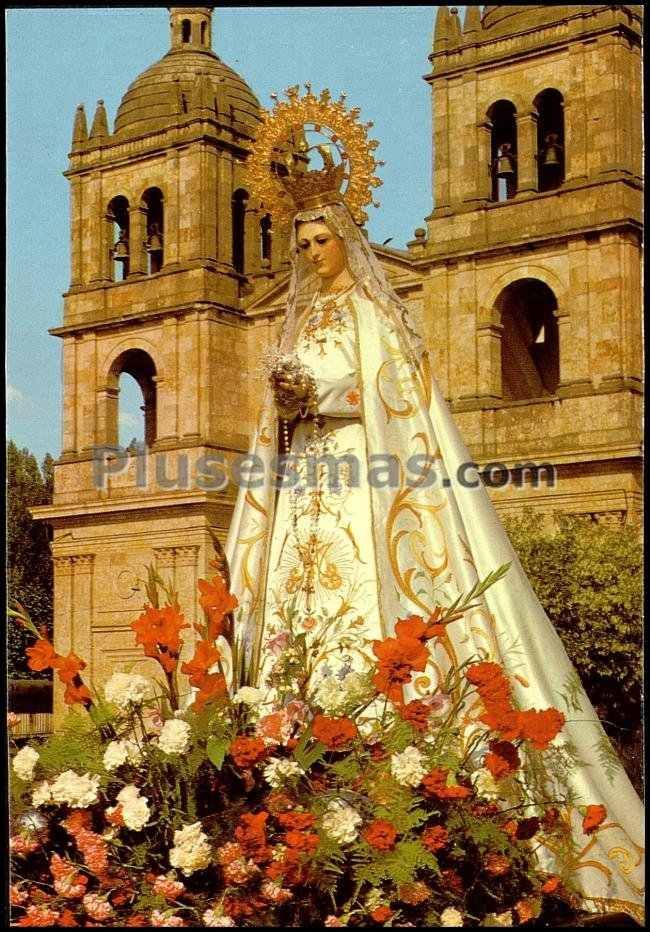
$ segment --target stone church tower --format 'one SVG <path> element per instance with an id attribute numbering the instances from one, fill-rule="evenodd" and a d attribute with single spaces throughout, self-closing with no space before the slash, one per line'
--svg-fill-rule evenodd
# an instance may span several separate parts
<path id="1" fill-rule="evenodd" d="M 557 488 L 495 488 L 492 495 L 501 514 L 521 507 L 523 499 L 549 514 L 556 509 L 614 520 L 638 515 L 641 495 L 640 416 L 642 379 L 641 262 L 642 187 L 641 6 L 598 6 L 500 5 L 468 8 L 462 27 L 456 10 L 438 6 L 428 80 L 432 90 L 434 209 L 410 246 L 415 268 L 424 277 L 423 306 L 434 371 L 455 412 L 457 423 L 478 463 L 499 462 L 511 468 L 518 462 L 551 463 L 557 470 Z"/>
<path id="2" fill-rule="evenodd" d="M 213 534 L 226 536 L 234 492 L 219 485 L 220 471 L 207 465 L 209 456 L 232 456 L 247 449 L 260 390 L 259 356 L 276 334 L 287 289 L 286 246 L 247 194 L 242 171 L 259 119 L 259 103 L 250 87 L 212 51 L 212 7 L 171 7 L 170 50 L 128 86 L 111 131 L 100 100 L 89 132 L 83 107 L 77 109 L 68 171 L 71 194 L 71 283 L 64 300 L 64 324 L 52 330 L 63 345 L 63 449 L 55 469 L 54 504 L 33 511 L 53 526 L 55 649 L 88 659 L 87 677 L 98 686 L 113 670 L 144 661 L 129 626 L 143 604 L 142 576 L 150 562 L 174 582 L 189 620 L 197 615 L 196 579 L 209 573 Z M 435 373 L 477 463 L 552 464 L 560 484 L 494 487 L 491 493 L 502 514 L 528 503 L 547 515 L 557 509 L 608 519 L 633 518 L 640 510 L 641 296 L 641 175 L 640 6 L 577 6 L 504 6 L 468 7 L 462 27 L 455 9 L 438 7 L 429 76 L 433 109 L 433 211 L 406 250 L 373 247 L 397 291 L 421 319 Z M 118 447 L 120 377 L 133 377 L 142 391 L 145 447 L 125 454 Z"/>
<path id="3" fill-rule="evenodd" d="M 206 468 L 202 487 L 200 461 L 212 454 L 246 450 L 251 425 L 249 369 L 258 330 L 269 329 L 264 318 L 256 329 L 244 315 L 243 304 L 274 281 L 287 246 L 273 241 L 270 220 L 250 209 L 241 171 L 259 120 L 259 101 L 248 85 L 211 50 L 212 7 L 170 8 L 170 50 L 132 83 L 121 100 L 111 133 L 103 103 L 99 100 L 89 133 L 83 107 L 77 109 L 68 171 L 71 194 L 71 285 L 64 298 L 64 324 L 52 331 L 63 343 L 63 451 L 55 467 L 54 505 L 39 512 L 52 523 L 55 576 L 55 641 L 58 652 L 72 650 L 89 661 L 89 676 L 96 683 L 141 655 L 129 626 L 143 602 L 142 578 L 147 564 L 154 562 L 164 577 L 173 579 L 189 618 L 196 614 L 196 578 L 207 575 L 213 552 L 210 529 L 226 535 L 233 495 L 218 490 L 219 469 Z M 119 381 L 123 373 L 134 377 L 142 392 L 146 449 L 123 454 L 118 447 Z"/>

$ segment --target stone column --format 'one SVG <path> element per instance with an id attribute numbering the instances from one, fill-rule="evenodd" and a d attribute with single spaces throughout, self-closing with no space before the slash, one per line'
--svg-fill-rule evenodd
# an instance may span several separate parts
<path id="1" fill-rule="evenodd" d="M 118 426 L 119 389 L 106 387 L 98 390 L 96 394 L 97 408 L 96 442 L 100 445 L 117 445 L 119 437 Z"/>
<path id="2" fill-rule="evenodd" d="M 527 195 L 538 190 L 537 155 L 537 128 L 538 114 L 534 110 L 518 115 L 517 120 L 517 195 Z"/>
<path id="3" fill-rule="evenodd" d="M 82 186 L 78 176 L 70 179 L 70 264 L 71 274 L 70 283 L 71 287 L 82 284 L 83 280 L 82 254 L 81 250 L 82 232 L 81 226 L 82 220 Z"/>
<path id="4" fill-rule="evenodd" d="M 129 211 L 129 277 L 136 275 L 146 275 L 148 271 L 148 256 L 145 248 L 147 212 L 145 208 L 138 206 L 130 206 Z"/>
<path id="5" fill-rule="evenodd" d="M 486 120 L 478 123 L 477 128 L 477 168 L 476 185 L 477 199 L 491 201 L 492 193 L 491 139 L 492 137 L 492 123 Z"/>
<path id="6" fill-rule="evenodd" d="M 574 350 L 572 346 L 571 319 L 569 311 L 566 309 L 558 307 L 552 312 L 557 321 L 558 329 L 559 365 L 559 380 L 557 390 L 560 395 L 564 394 L 564 389 L 567 383 L 572 381 L 570 377 L 572 370 L 572 360 L 574 356 Z"/>
<path id="7" fill-rule="evenodd" d="M 82 676 L 88 683 L 92 678 L 92 633 L 93 611 L 93 577 L 95 554 L 82 554 L 72 557 L 73 569 L 73 589 L 72 648 L 77 655 L 87 662 L 87 667 Z"/>
<path id="8" fill-rule="evenodd" d="M 503 326 L 493 319 L 477 325 L 477 394 L 480 400 L 489 404 L 502 400 L 502 382 L 501 363 Z"/>
<path id="9" fill-rule="evenodd" d="M 181 611 L 190 623 L 192 618 L 200 619 L 197 590 L 199 546 L 193 545 L 174 547 L 175 567 L 175 585 Z M 196 634 L 193 627 L 182 631 L 183 643 L 179 660 L 179 667 L 182 662 L 189 661 L 193 655 L 196 638 Z"/>
<path id="10" fill-rule="evenodd" d="M 54 626 L 53 642 L 55 650 L 58 654 L 67 655 L 73 648 L 72 633 L 72 613 L 73 595 L 72 588 L 73 558 L 68 556 L 55 556 L 53 558 L 54 581 L 53 604 L 53 616 Z M 64 688 L 55 673 L 53 681 L 53 704 L 54 726 L 55 730 L 66 715 L 67 708 L 63 700 Z"/>
<path id="11" fill-rule="evenodd" d="M 167 153 L 165 168 L 165 174 L 168 181 L 165 189 L 164 210 L 164 266 L 166 270 L 178 264 L 179 260 L 179 192 L 180 180 L 178 151 L 174 149 Z"/>
<path id="12" fill-rule="evenodd" d="M 64 338 L 62 350 L 63 374 L 63 400 L 62 423 L 62 455 L 71 454 L 77 451 L 77 369 L 76 352 L 77 340 L 75 336 Z"/>
<path id="13" fill-rule="evenodd" d="M 87 218 L 86 233 L 82 244 L 87 272 L 87 282 L 98 282 L 103 280 L 103 271 L 104 267 L 103 256 L 105 207 L 102 202 L 102 181 L 100 173 L 96 171 L 91 174 L 86 186 L 87 203 L 82 206 Z"/>

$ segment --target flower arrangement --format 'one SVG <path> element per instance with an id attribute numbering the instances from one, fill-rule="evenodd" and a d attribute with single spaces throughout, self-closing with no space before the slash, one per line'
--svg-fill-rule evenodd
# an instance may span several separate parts
<path id="1" fill-rule="evenodd" d="M 368 671 L 351 671 L 314 689 L 294 672 L 305 667 L 306 640 L 291 609 L 281 641 L 271 646 L 277 657 L 272 689 L 250 686 L 230 621 L 237 604 L 220 575 L 199 582 L 204 619 L 195 623 L 194 656 L 181 662 L 182 634 L 190 628 L 172 589 L 151 569 L 146 583 L 148 604 L 131 626 L 146 656 L 156 661 L 159 677 L 116 671 L 98 695 L 83 681 L 84 661 L 72 653 L 61 657 L 21 609 L 10 613 L 36 637 L 27 653 L 33 670 L 52 668 L 65 686 L 65 700 L 72 709 L 62 731 L 42 743 L 20 747 L 12 757 L 12 905 L 14 926 L 107 926 L 513 926 L 574 916 L 581 903 L 569 870 L 544 871 L 536 853 L 544 847 L 561 852 L 571 846 L 567 798 L 546 798 L 542 781 L 529 777 L 547 767 L 556 773 L 572 765 L 566 747 L 554 741 L 565 721 L 559 710 L 518 708 L 508 675 L 500 665 L 479 657 L 450 671 L 442 685 L 419 698 L 407 698 L 413 674 L 425 669 L 432 645 L 503 572 L 498 570 L 448 609 L 439 608 L 429 619 L 413 616 L 396 622 L 394 636 L 373 642 L 374 667 Z M 606 817 L 603 805 L 584 807 L 583 833 L 596 833 Z M 225 676 L 223 635 L 231 645 L 234 674 Z M 179 672 L 187 676 L 192 693 L 180 695 Z"/>

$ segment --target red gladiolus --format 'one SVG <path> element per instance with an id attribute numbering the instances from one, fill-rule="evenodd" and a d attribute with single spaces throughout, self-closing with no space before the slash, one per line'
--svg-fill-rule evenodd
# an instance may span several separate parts
<path id="1" fill-rule="evenodd" d="M 180 630 L 189 627 L 177 606 L 167 606 L 163 608 L 154 608 L 147 605 L 142 615 L 130 625 L 136 634 L 136 643 L 142 644 L 146 656 L 156 659 L 167 673 L 171 673 L 175 670 L 181 645 Z"/>
<path id="2" fill-rule="evenodd" d="M 200 687 L 203 680 L 211 667 L 221 659 L 221 652 L 213 645 L 209 641 L 202 640 L 197 642 L 193 658 L 188 662 L 184 662 L 181 666 L 181 672 L 187 674 L 191 685 L 195 687 Z"/>
<path id="3" fill-rule="evenodd" d="M 28 657 L 28 666 L 31 670 L 39 672 L 55 666 L 55 662 L 59 659 L 51 643 L 45 639 L 41 639 L 36 641 L 34 645 L 26 649 L 26 654 Z"/>
<path id="4" fill-rule="evenodd" d="M 394 847 L 398 833 L 396 828 L 391 822 L 381 819 L 375 819 L 363 832 L 363 838 L 374 848 L 381 851 L 386 851 L 390 850 Z"/>
<path id="5" fill-rule="evenodd" d="M 401 637 L 399 638 L 388 638 L 373 643 L 373 651 L 379 661 L 377 672 L 373 677 L 373 681 L 378 691 L 386 695 L 394 702 L 399 703 L 403 700 L 402 685 L 410 680 L 413 671 L 423 672 L 429 659 L 428 651 L 421 641 L 413 638 Z"/>
<path id="6" fill-rule="evenodd" d="M 338 750 L 347 746 L 358 734 L 357 726 L 348 717 L 335 718 L 317 714 L 312 724 L 312 734 L 315 739 L 322 742 L 331 750 Z"/>
<path id="7" fill-rule="evenodd" d="M 514 745 L 507 741 L 494 741 L 490 743 L 490 750 L 485 759 L 485 765 L 492 775 L 497 780 L 514 772 L 518 769 L 521 763 L 517 750 Z"/>
<path id="8" fill-rule="evenodd" d="M 591 804 L 586 807 L 586 811 L 582 823 L 582 829 L 585 834 L 591 834 L 602 824 L 607 816 L 607 810 L 605 806 L 598 804 Z"/>
<path id="9" fill-rule="evenodd" d="M 60 680 L 65 684 L 70 684 L 86 666 L 86 663 L 73 652 L 70 652 L 66 657 L 58 657 L 54 665 L 54 667 L 57 671 Z"/>
<path id="10" fill-rule="evenodd" d="M 92 699 L 90 691 L 83 683 L 79 682 L 78 684 L 73 682 L 66 685 L 63 698 L 66 705 L 72 705 L 78 703 L 86 706 L 92 703 Z"/>
<path id="11" fill-rule="evenodd" d="M 220 575 L 216 575 L 210 580 L 198 579 L 198 587 L 201 593 L 199 601 L 208 616 L 208 637 L 214 641 L 223 631 L 223 622 L 226 615 L 235 609 L 239 605 L 236 597 L 229 593 L 224 580 Z"/>
<path id="12" fill-rule="evenodd" d="M 227 687 L 225 677 L 221 674 L 210 674 L 205 676 L 200 685 L 199 692 L 195 698 L 193 706 L 197 712 L 202 710 L 207 703 L 213 699 L 226 695 Z"/>

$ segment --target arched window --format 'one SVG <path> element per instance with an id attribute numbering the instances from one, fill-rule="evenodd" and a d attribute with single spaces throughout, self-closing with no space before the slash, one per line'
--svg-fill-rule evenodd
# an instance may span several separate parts
<path id="1" fill-rule="evenodd" d="M 499 100 L 490 107 L 487 115 L 492 127 L 491 136 L 492 200 L 501 202 L 513 198 L 517 190 L 517 138 L 516 109 L 513 103 L 507 100 Z"/>
<path id="2" fill-rule="evenodd" d="M 126 197 L 119 195 L 110 200 L 107 211 L 107 219 L 112 227 L 112 238 L 110 248 L 111 277 L 114 282 L 126 279 L 129 273 L 130 259 L 129 228 L 129 203 Z"/>
<path id="3" fill-rule="evenodd" d="M 521 400 L 555 394 L 559 380 L 559 337 L 557 319 L 554 313 L 557 309 L 557 300 L 549 287 L 537 279 L 525 278 L 508 285 L 497 298 L 497 307 L 501 314 L 502 331 L 501 350 L 502 398 L 513 400 Z"/>
<path id="4" fill-rule="evenodd" d="M 243 274 L 245 269 L 245 221 L 246 207 L 249 195 L 244 189 L 239 189 L 234 192 L 232 199 L 232 263 L 236 272 Z"/>
<path id="5" fill-rule="evenodd" d="M 116 403 L 107 414 L 107 439 L 109 444 L 118 444 L 128 446 L 130 441 L 144 439 L 144 443 L 149 446 L 155 441 L 157 429 L 156 418 L 156 370 L 154 362 L 143 349 L 130 349 L 119 355 L 111 366 L 108 378 L 108 385 L 116 399 Z M 138 402 L 142 416 L 139 422 L 137 414 Z"/>
<path id="6" fill-rule="evenodd" d="M 267 262 L 270 266 L 272 259 L 272 236 L 271 232 L 272 222 L 270 215 L 266 214 L 260 221 L 260 256 L 261 260 Z"/>
<path id="7" fill-rule="evenodd" d="M 206 43 L 207 29 L 207 23 L 203 20 L 200 25 L 201 43 L 204 47 Z"/>
<path id="8" fill-rule="evenodd" d="M 191 43 L 191 21 L 185 18 L 182 22 L 181 30 L 182 40 L 183 43 Z"/>
<path id="9" fill-rule="evenodd" d="M 538 137 L 537 141 L 538 191 L 554 190 L 563 183 L 565 176 L 565 161 L 564 102 L 562 94 L 557 89 L 549 88 L 537 95 L 534 102 L 538 115 L 537 127 Z"/>
<path id="10" fill-rule="evenodd" d="M 142 205 L 146 211 L 146 235 L 145 246 L 148 256 L 148 273 L 153 274 L 160 271 L 164 262 L 164 224 L 163 195 L 159 188 L 153 187 L 146 190 L 142 197 Z"/>

